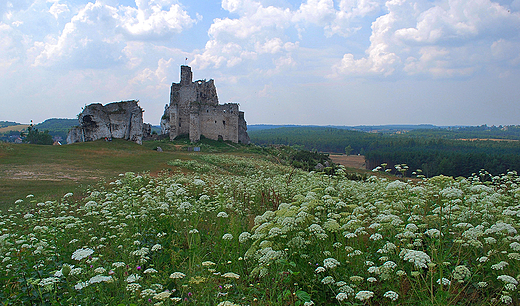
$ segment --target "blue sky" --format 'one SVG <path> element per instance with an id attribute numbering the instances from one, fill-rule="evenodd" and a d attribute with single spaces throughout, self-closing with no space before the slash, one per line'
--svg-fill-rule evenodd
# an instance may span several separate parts
<path id="1" fill-rule="evenodd" d="M 492 125 L 520 124 L 520 0 L 497 1 L 479 0 L 307 0 L 303 1 L 245 0 L 206 1 L 196 0 L 100 0 L 93 2 L 74 0 L 12 0 L 0 3 L 0 119 L 21 122 L 40 122 L 48 118 L 74 118 L 85 104 L 137 99 L 145 110 L 145 121 L 157 125 L 169 98 L 170 83 L 179 81 L 180 66 L 186 63 L 192 67 L 195 79 L 215 79 L 220 102 L 239 102 L 249 124 L 375 125 L 381 124 Z"/>

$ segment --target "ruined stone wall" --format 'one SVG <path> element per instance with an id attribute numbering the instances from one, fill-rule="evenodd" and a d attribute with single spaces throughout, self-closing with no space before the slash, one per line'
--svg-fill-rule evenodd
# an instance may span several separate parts
<path id="1" fill-rule="evenodd" d="M 178 135 L 189 134 L 192 141 L 198 141 L 201 135 L 211 139 L 221 139 L 239 142 L 249 143 L 249 138 L 246 133 L 247 128 L 242 111 L 241 117 L 238 105 L 233 103 L 220 105 L 218 99 L 217 91 L 213 80 L 198 80 L 193 83 L 191 68 L 187 66 L 181 66 L 181 79 L 179 83 L 173 83 L 171 87 L 170 100 L 170 104 L 165 110 L 161 124 L 161 129 L 162 133 L 169 134 L 171 140 L 175 139 Z"/>
<path id="2" fill-rule="evenodd" d="M 127 101 L 115 102 L 104 105 L 97 103 L 88 105 L 78 117 L 79 125 L 70 131 L 67 138 L 67 143 L 71 143 L 87 141 L 94 141 L 98 139 L 109 138 L 117 138 L 129 140 L 141 144 L 143 135 L 143 111 L 138 104 L 137 100 Z"/>
<path id="3" fill-rule="evenodd" d="M 225 140 L 229 140 L 236 143 L 238 142 L 238 127 L 239 115 L 238 104 L 232 103 L 220 105 L 215 106 L 211 105 L 201 105 L 199 108 L 199 126 L 200 134 L 210 139 L 216 140 L 220 139 Z"/>
<path id="4" fill-rule="evenodd" d="M 250 142 L 250 137 L 248 136 L 247 129 L 247 124 L 245 120 L 244 114 L 245 113 L 241 111 L 239 112 L 238 125 L 238 141 L 241 143 L 245 144 L 249 144 Z"/>

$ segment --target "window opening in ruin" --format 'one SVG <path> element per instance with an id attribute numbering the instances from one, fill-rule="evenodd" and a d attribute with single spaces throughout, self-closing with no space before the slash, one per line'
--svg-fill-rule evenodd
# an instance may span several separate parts
<path id="1" fill-rule="evenodd" d="M 226 123 L 224 120 L 223 122 L 224 128 L 226 124 Z"/>

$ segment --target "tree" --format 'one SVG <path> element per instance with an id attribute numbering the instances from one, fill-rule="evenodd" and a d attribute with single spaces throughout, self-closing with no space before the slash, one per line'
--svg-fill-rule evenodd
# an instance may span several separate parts
<path id="1" fill-rule="evenodd" d="M 27 135 L 20 135 L 25 137 L 23 140 L 24 143 L 36 144 L 47 145 L 52 145 L 53 141 L 52 137 L 47 130 L 41 133 L 38 129 L 34 128 L 32 124 L 28 127 L 28 130 Z"/>
<path id="2" fill-rule="evenodd" d="M 353 150 L 351 146 L 349 145 L 345 147 L 345 154 L 347 155 L 351 155 L 351 154 Z"/>

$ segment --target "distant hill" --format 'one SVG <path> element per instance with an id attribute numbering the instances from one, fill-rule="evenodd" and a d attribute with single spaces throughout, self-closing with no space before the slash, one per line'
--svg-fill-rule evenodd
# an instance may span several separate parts
<path id="1" fill-rule="evenodd" d="M 20 141 L 19 138 L 20 133 L 29 126 L 29 125 L 17 123 L 16 122 L 4 121 L 0 121 L 0 142 L 11 142 Z"/>
<path id="2" fill-rule="evenodd" d="M 371 125 L 348 126 L 343 126 L 329 125 L 325 126 L 321 125 L 279 125 L 259 124 L 257 125 L 247 125 L 248 131 L 255 131 L 291 127 L 297 127 L 310 128 L 314 127 L 327 128 L 331 128 L 347 130 L 354 130 L 368 132 L 391 133 L 423 129 L 443 129 L 447 127 L 441 127 L 429 124 L 413 125 L 377 125 L 369 126 Z"/>
<path id="3" fill-rule="evenodd" d="M 79 124 L 77 119 L 66 119 L 53 118 L 45 120 L 45 121 L 34 126 L 36 128 L 41 131 L 49 130 L 49 134 L 53 136 L 53 138 L 57 139 L 61 138 L 61 141 L 64 142 L 70 129 L 75 126 Z"/>
<path id="4" fill-rule="evenodd" d="M 8 121 L 0 121 L 0 128 L 2 128 L 10 126 L 21 125 L 20 123 Z"/>
<path id="5" fill-rule="evenodd" d="M 71 127 L 76 126 L 79 124 L 77 119 L 68 119 L 50 118 L 52 119 L 48 119 L 41 123 L 35 125 L 35 128 L 37 128 L 40 130 L 49 130 L 49 132 L 53 131 L 66 130 L 70 129 Z"/>
<path id="6" fill-rule="evenodd" d="M 0 129 L 0 134 L 13 134 L 21 131 L 29 127 L 29 125 L 15 124 L 17 125 L 13 125 L 2 127 Z"/>

